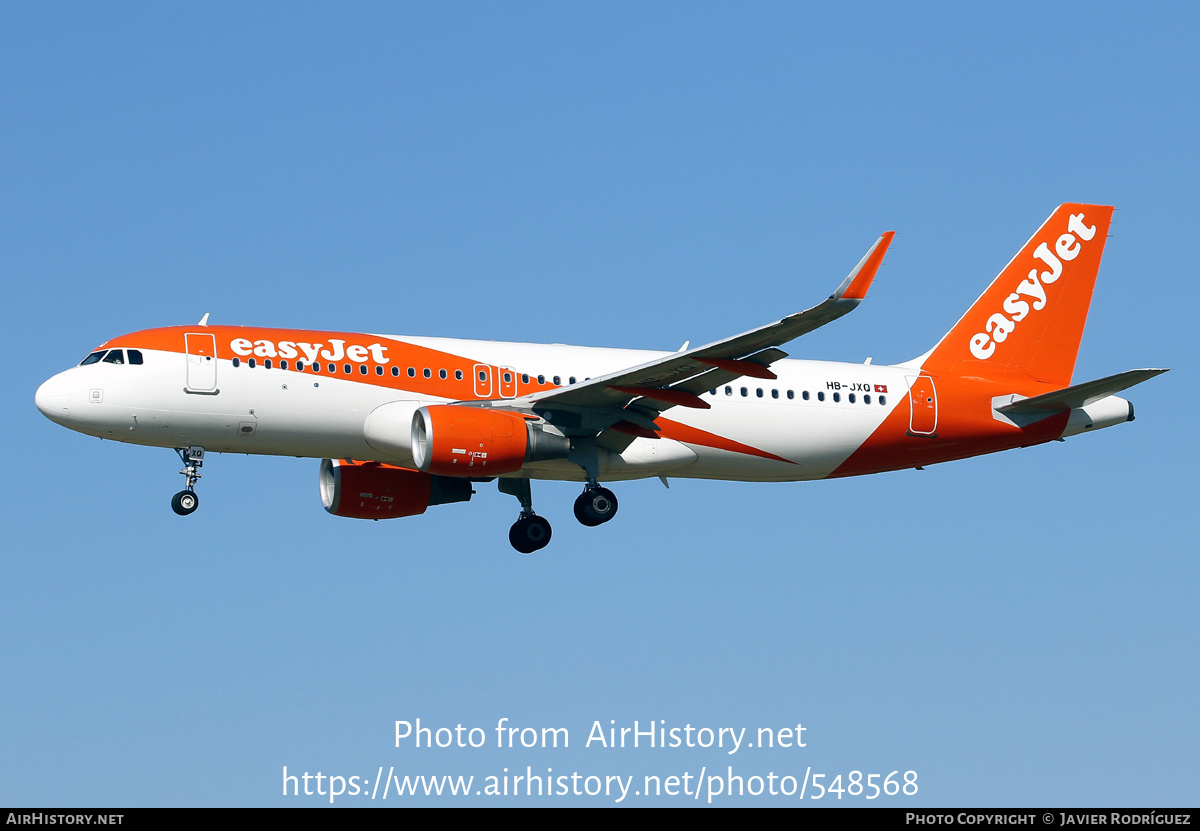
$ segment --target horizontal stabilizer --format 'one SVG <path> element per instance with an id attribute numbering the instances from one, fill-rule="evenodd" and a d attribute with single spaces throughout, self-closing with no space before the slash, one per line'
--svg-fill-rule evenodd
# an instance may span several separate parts
<path id="1" fill-rule="evenodd" d="M 1018 398 L 1010 403 L 995 407 L 997 411 L 1006 415 L 1046 415 L 1050 413 L 1084 407 L 1168 371 L 1160 368 L 1149 368 L 1132 370 L 1029 398 Z"/>

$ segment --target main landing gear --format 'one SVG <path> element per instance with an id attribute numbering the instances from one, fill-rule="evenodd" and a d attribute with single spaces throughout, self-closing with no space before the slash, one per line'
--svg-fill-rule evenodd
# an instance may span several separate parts
<path id="1" fill-rule="evenodd" d="M 613 519 L 619 506 L 615 495 L 611 490 L 594 483 L 589 483 L 574 503 L 574 514 L 577 520 L 585 526 L 594 527 Z"/>
<path id="2" fill-rule="evenodd" d="M 577 520 L 586 527 L 594 527 L 611 520 L 617 512 L 618 502 L 614 492 L 598 484 L 599 470 L 598 446 L 594 438 L 589 440 L 581 438 L 572 442 L 568 460 L 578 465 L 584 470 L 586 483 L 583 492 L 574 502 L 574 513 Z"/>
<path id="3" fill-rule="evenodd" d="M 519 553 L 528 554 L 543 548 L 550 542 L 552 531 L 550 523 L 533 512 L 530 483 L 529 479 L 510 479 L 500 478 L 497 483 L 500 491 L 514 496 L 520 501 L 522 510 L 519 519 L 511 526 L 509 534 L 510 543 Z"/>
<path id="4" fill-rule="evenodd" d="M 550 523 L 544 518 L 535 514 L 532 507 L 530 480 L 501 478 L 498 482 L 499 491 L 516 497 L 520 501 L 522 510 L 519 519 L 510 527 L 509 540 L 513 548 L 525 555 L 544 548 L 550 541 L 552 532 Z M 613 491 L 591 482 L 574 503 L 574 514 L 581 524 L 592 527 L 605 523 L 615 516 L 618 506 L 617 499 Z"/>
<path id="5" fill-rule="evenodd" d="M 528 554 L 541 549 L 547 545 L 551 539 L 552 531 L 550 524 L 546 519 L 535 514 L 523 515 L 511 526 L 509 534 L 510 543 L 519 553 Z"/>
<path id="6" fill-rule="evenodd" d="M 188 516 L 198 508 L 199 500 L 194 490 L 195 483 L 201 478 L 199 470 L 203 463 L 204 451 L 202 447 L 190 446 L 186 448 L 174 448 L 185 467 L 178 472 L 186 478 L 185 490 L 179 492 L 173 496 L 171 503 L 173 512 L 181 516 Z"/>

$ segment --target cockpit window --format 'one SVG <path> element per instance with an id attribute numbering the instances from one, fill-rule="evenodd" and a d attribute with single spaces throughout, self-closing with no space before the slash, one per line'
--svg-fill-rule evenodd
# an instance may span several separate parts
<path id="1" fill-rule="evenodd" d="M 124 362 L 123 352 L 119 349 L 112 349 L 108 353 L 104 358 L 102 362 L 114 364 L 123 364 Z"/>
<path id="2" fill-rule="evenodd" d="M 93 364 L 99 362 L 105 354 L 105 350 L 101 350 L 92 353 L 85 358 L 80 364 L 80 366 L 84 366 Z"/>
<path id="3" fill-rule="evenodd" d="M 128 363 L 132 365 L 143 365 L 143 354 L 138 350 L 129 349 L 127 352 Z"/>

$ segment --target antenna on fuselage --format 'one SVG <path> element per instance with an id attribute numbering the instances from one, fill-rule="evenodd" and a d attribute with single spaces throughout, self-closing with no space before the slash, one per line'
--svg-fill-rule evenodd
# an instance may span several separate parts
<path id="1" fill-rule="evenodd" d="M 206 312 L 201 319 L 198 324 L 200 326 L 207 326 L 210 313 Z"/>

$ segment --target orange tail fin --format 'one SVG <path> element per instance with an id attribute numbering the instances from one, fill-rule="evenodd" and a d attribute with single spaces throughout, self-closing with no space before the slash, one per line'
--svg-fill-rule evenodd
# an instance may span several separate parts
<path id="1" fill-rule="evenodd" d="M 922 363 L 923 371 L 936 375 L 968 376 L 1019 382 L 1033 381 L 1060 386 L 1069 386 L 1113 210 L 1111 206 L 1063 204 L 1054 212 Z"/>

